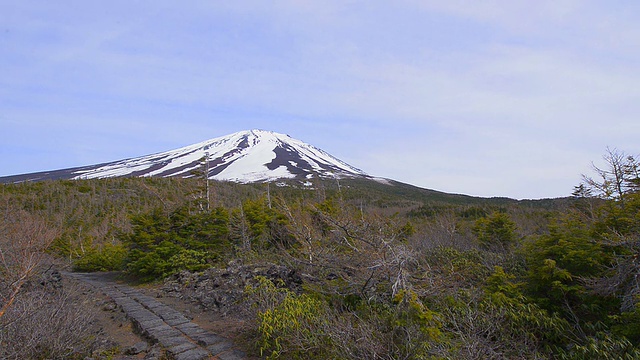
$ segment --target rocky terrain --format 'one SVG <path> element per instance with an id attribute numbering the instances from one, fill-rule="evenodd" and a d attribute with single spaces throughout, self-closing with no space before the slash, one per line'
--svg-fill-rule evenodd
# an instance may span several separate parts
<path id="1" fill-rule="evenodd" d="M 199 273 L 193 273 L 184 271 L 166 279 L 159 292 L 163 296 L 171 297 L 185 301 L 195 305 L 203 311 L 216 313 L 223 317 L 247 318 L 249 309 L 243 299 L 244 289 L 248 286 L 257 284 L 256 277 L 261 276 L 294 291 L 299 290 L 303 282 L 303 275 L 285 266 L 272 264 L 244 265 L 238 261 L 230 263 L 226 269 L 211 268 Z"/>

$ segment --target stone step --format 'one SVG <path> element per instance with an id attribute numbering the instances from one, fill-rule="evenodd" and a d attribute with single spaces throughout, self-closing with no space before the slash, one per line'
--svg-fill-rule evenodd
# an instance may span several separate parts
<path id="1" fill-rule="evenodd" d="M 206 359 L 237 360 L 246 359 L 245 353 L 235 348 L 231 340 L 209 332 L 190 320 L 181 313 L 149 296 L 143 294 L 130 286 L 114 282 L 99 273 L 64 273 L 63 275 L 85 282 L 98 289 L 114 301 L 132 322 L 135 329 L 151 343 L 158 343 L 166 349 L 168 355 L 176 360 L 201 360 Z"/>

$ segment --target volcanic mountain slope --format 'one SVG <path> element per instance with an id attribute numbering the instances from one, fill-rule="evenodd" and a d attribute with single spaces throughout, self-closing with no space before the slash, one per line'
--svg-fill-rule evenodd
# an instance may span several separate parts
<path id="1" fill-rule="evenodd" d="M 28 174 L 0 177 L 0 183 L 6 183 L 55 179 L 86 179 L 116 177 L 144 177 L 148 176 L 159 177 L 193 177 L 195 171 L 208 170 L 208 177 L 212 179 L 244 183 L 273 181 L 279 179 L 309 179 L 314 177 L 335 178 L 348 178 L 369 177 L 366 173 L 330 155 L 322 150 L 286 135 L 264 130 L 253 130 L 239 132 L 226 136 L 220 137 L 178 149 L 155 154 L 97 165 Z M 206 166 L 204 159 L 209 159 Z"/>

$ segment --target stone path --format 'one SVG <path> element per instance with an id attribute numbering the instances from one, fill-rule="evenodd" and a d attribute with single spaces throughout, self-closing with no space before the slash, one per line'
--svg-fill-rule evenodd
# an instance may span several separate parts
<path id="1" fill-rule="evenodd" d="M 164 347 L 169 355 L 176 360 L 201 360 L 205 359 L 226 360 L 238 360 L 247 358 L 243 352 L 234 348 L 234 344 L 228 339 L 214 334 L 204 329 L 192 322 L 181 313 L 149 296 L 143 294 L 131 287 L 108 280 L 98 274 L 84 273 L 66 273 L 67 276 L 86 282 L 95 287 L 114 300 L 132 322 L 141 335 L 153 343 L 158 343 Z"/>

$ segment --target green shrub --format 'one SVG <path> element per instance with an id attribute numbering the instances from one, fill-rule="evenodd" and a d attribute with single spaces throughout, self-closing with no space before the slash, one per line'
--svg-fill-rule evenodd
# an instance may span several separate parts
<path id="1" fill-rule="evenodd" d="M 476 220 L 473 231 L 476 235 L 481 246 L 491 251 L 502 252 L 510 250 L 516 242 L 516 233 L 515 235 L 516 226 L 509 216 L 509 215 L 503 212 L 494 212 L 488 216 Z"/>
<path id="2" fill-rule="evenodd" d="M 560 349 L 556 358 L 564 360 L 598 359 L 605 360 L 632 360 L 640 358 L 640 350 L 634 347 L 632 343 L 625 338 L 613 337 L 608 334 L 600 332 L 593 336 L 588 337 L 582 344 L 574 344 L 567 349 Z"/>
<path id="3" fill-rule="evenodd" d="M 499 286 L 507 292 L 497 291 L 496 293 L 488 292 L 482 295 L 469 292 L 461 292 L 455 296 L 447 297 L 444 303 L 440 304 L 438 309 L 442 314 L 443 330 L 449 341 L 444 352 L 447 358 L 493 358 L 516 359 L 533 359 L 550 358 L 553 353 L 552 348 L 558 348 L 570 342 L 567 338 L 571 335 L 570 326 L 565 320 L 540 308 L 534 304 L 527 303 L 525 299 L 511 292 L 514 288 Z"/>
<path id="4" fill-rule="evenodd" d="M 125 258 L 127 254 L 126 248 L 120 244 L 112 244 L 108 243 L 99 249 L 91 249 L 73 263 L 73 267 L 74 271 L 88 272 L 105 271 L 118 271 L 123 269 Z"/>
<path id="5" fill-rule="evenodd" d="M 201 251 L 188 249 L 181 249 L 178 253 L 174 255 L 169 259 L 169 263 L 171 263 L 172 271 L 174 272 L 182 270 L 195 271 L 200 271 L 205 269 L 210 266 L 207 263 L 207 259 L 208 255 L 205 251 Z"/>
<path id="6" fill-rule="evenodd" d="M 128 251 L 126 259 L 126 270 L 131 274 L 137 276 L 143 281 L 150 281 L 164 277 L 183 270 L 198 271 L 205 269 L 230 250 L 230 244 L 228 239 L 229 227 L 229 215 L 227 210 L 223 208 L 215 208 L 208 212 L 190 211 L 188 207 L 181 207 L 169 214 L 165 214 L 162 209 L 156 209 L 150 213 L 140 214 L 132 218 L 133 232 L 124 238 Z"/>
<path id="7" fill-rule="evenodd" d="M 399 355 L 410 356 L 415 359 L 425 359 L 430 358 L 430 351 L 433 345 L 440 343 L 443 339 L 443 334 L 441 330 L 442 323 L 438 320 L 439 314 L 426 306 L 420 300 L 415 292 L 403 290 L 394 296 L 393 301 L 395 307 L 390 308 L 389 315 L 391 320 L 389 325 L 392 330 L 394 347 L 398 349 Z"/>
<path id="8" fill-rule="evenodd" d="M 322 359 L 328 357 L 326 352 L 332 347 L 323 333 L 322 325 L 326 318 L 326 304 L 305 294 L 298 295 L 286 289 L 279 289 L 270 281 L 263 277 L 258 277 L 258 285 L 248 291 L 249 296 L 253 296 L 257 301 L 272 304 L 267 309 L 257 312 L 258 325 L 259 347 L 260 355 L 270 359 L 275 359 L 286 356 L 287 359 L 311 359 L 315 358 Z"/>
<path id="9" fill-rule="evenodd" d="M 127 272 L 140 278 L 141 281 L 152 281 L 161 278 L 170 274 L 176 270 L 170 260 L 171 258 L 179 253 L 182 248 L 168 241 L 164 241 L 146 252 L 136 249 L 130 250 L 128 256 L 126 267 Z"/>

